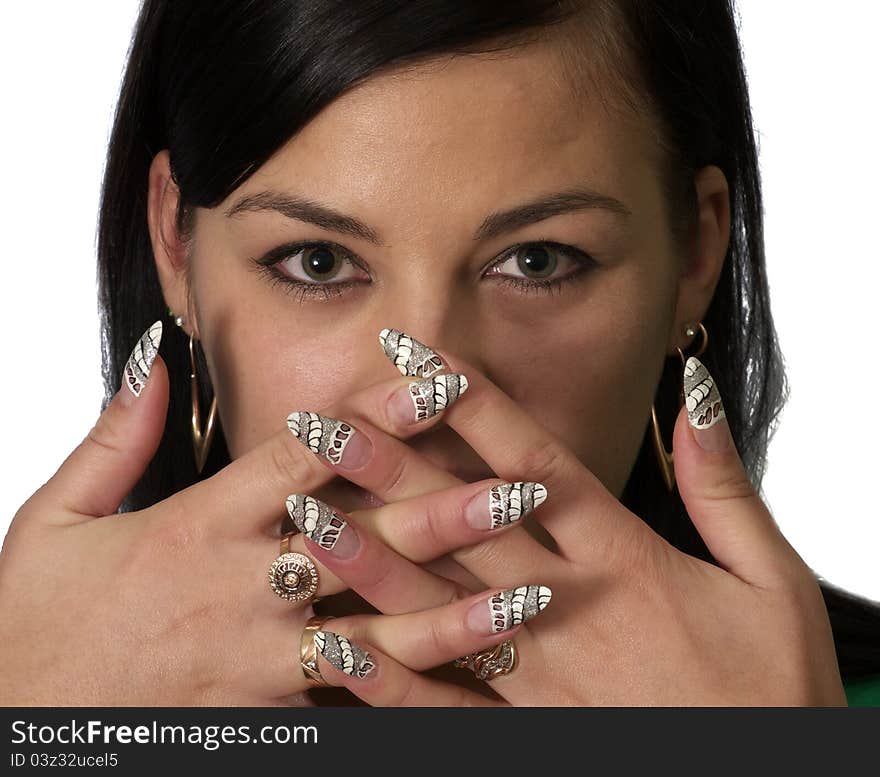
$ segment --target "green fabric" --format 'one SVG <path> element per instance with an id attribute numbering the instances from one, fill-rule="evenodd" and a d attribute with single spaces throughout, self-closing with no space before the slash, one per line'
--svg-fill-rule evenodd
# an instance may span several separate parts
<path id="1" fill-rule="evenodd" d="M 880 677 L 870 679 L 856 682 L 846 683 L 844 687 L 849 706 L 866 707 L 880 707 Z"/>

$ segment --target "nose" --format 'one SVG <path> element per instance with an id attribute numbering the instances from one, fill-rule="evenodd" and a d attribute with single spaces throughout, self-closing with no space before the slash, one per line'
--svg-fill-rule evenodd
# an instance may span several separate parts
<path id="1" fill-rule="evenodd" d="M 394 328 L 406 333 L 430 348 L 448 351 L 477 366 L 481 362 L 480 345 L 480 322 L 474 306 L 478 304 L 474 291 L 450 273 L 438 273 L 416 273 L 408 280 L 401 282 L 387 303 L 383 304 L 377 332 L 382 328 Z"/>

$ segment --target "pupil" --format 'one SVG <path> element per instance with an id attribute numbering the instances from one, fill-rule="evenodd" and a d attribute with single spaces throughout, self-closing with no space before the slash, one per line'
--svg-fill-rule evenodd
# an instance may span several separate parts
<path id="1" fill-rule="evenodd" d="M 520 269 L 526 274 L 532 273 L 532 277 L 545 277 L 552 274 L 556 265 L 555 257 L 542 246 L 535 246 L 529 248 L 519 261 Z"/>
<path id="2" fill-rule="evenodd" d="M 330 251 L 322 247 L 312 249 L 306 258 L 303 261 L 304 268 L 308 274 L 319 279 L 332 274 L 336 266 L 336 260 L 334 254 Z"/>

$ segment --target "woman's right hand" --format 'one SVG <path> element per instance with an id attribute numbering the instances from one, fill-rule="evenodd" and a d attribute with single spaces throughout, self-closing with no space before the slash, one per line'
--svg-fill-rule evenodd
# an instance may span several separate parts
<path id="1" fill-rule="evenodd" d="M 123 385 L 81 444 L 14 516 L 0 554 L 0 638 L 3 648 L 0 676 L 0 703 L 10 706 L 75 706 L 310 705 L 299 663 L 299 636 L 313 609 L 275 597 L 267 584 L 267 569 L 279 552 L 279 528 L 290 492 L 309 493 L 340 473 L 284 429 L 213 476 L 142 510 L 118 514 L 117 509 L 143 472 L 159 445 L 167 411 L 168 373 L 157 354 L 139 396 Z M 389 502 L 462 482 L 390 434 L 395 423 L 387 413 L 387 398 L 406 381 L 389 379 L 358 392 L 337 407 L 346 415 L 376 419 L 379 428 L 363 423 L 373 444 L 372 457 L 349 478 Z M 470 595 L 464 587 L 406 560 L 383 542 L 364 532 L 368 552 L 359 552 L 352 588 L 385 613 L 407 612 Z M 320 597 L 348 587 L 321 564 Z M 412 434 L 431 425 L 440 414 L 401 434 Z M 296 536 L 290 549 L 303 549 L 302 536 Z"/>

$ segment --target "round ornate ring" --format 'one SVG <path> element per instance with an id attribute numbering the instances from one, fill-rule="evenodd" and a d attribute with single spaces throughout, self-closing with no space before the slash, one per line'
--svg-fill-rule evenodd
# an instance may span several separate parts
<path id="1" fill-rule="evenodd" d="M 277 557 L 270 568 L 268 576 L 271 588 L 281 598 L 297 602 L 302 602 L 313 598 L 318 589 L 319 579 L 317 570 L 313 562 L 305 555 L 295 552 L 286 552 Z"/>
<path id="2" fill-rule="evenodd" d="M 517 661 L 517 653 L 512 640 L 507 640 L 494 647 L 482 650 L 459 658 L 454 661 L 454 667 L 471 669 L 480 680 L 490 680 L 497 676 L 508 674 L 515 668 Z"/>

